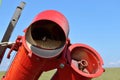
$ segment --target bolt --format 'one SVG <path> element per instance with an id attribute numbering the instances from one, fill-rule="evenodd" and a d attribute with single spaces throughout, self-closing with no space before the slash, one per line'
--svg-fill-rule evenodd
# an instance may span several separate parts
<path id="1" fill-rule="evenodd" d="M 60 68 L 64 68 L 65 65 L 62 63 L 60 64 Z"/>

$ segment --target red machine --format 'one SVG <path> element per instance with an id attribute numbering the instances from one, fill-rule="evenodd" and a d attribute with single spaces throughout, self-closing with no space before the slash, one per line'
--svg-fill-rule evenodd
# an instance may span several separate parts
<path id="1" fill-rule="evenodd" d="M 8 58 L 13 49 L 14 50 L 18 51 L 14 59 L 5 75 L 2 80 L 38 80 L 38 79 L 44 71 L 48 71 L 53 69 L 57 69 L 56 73 L 54 75 L 51 80 L 91 80 L 91 79 L 99 76 L 103 73 L 104 69 L 102 68 L 103 62 L 101 57 L 100 56 L 94 49 L 87 45 L 83 44 L 72 44 L 71 45 L 70 40 L 68 37 L 69 31 L 69 27 L 68 22 L 64 15 L 63 16 L 60 12 L 53 10 L 47 10 L 38 14 L 34 19 L 30 26 L 24 30 L 25 34 L 24 36 L 18 36 L 15 43 L 11 46 L 11 49 L 9 53 L 8 54 Z"/>
<path id="2" fill-rule="evenodd" d="M 91 79 L 99 76 L 103 73 L 104 69 L 102 68 L 103 62 L 100 56 L 94 49 L 87 45 L 78 43 L 79 44 L 74 44 L 70 45 L 67 52 L 67 56 L 68 64 L 66 63 L 64 66 L 64 68 L 58 68 L 58 70 L 53 77 L 52 80 L 91 80 Z"/>

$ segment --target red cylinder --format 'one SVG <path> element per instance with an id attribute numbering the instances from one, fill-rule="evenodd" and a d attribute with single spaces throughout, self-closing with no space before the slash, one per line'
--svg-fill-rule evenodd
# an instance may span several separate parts
<path id="1" fill-rule="evenodd" d="M 91 47 L 87 45 L 83 44 L 74 44 L 69 47 L 71 58 L 71 66 L 73 70 L 74 71 L 79 75 L 89 78 L 94 78 L 99 76 L 103 73 L 104 69 L 102 68 L 103 62 L 102 58 L 101 57 L 98 52 Z M 83 66 L 81 65 L 83 68 L 80 69 L 80 66 L 78 65 L 79 63 L 77 62 L 82 61 L 83 61 Z"/>
<path id="2" fill-rule="evenodd" d="M 58 24 L 64 32 L 64 33 L 67 39 L 69 31 L 69 25 L 67 20 L 65 16 L 59 12 L 55 10 L 47 10 L 45 11 L 44 11 L 37 15 L 34 19 L 32 23 L 32 24 L 38 21 L 43 20 L 49 20 L 54 22 Z"/>
<path id="3" fill-rule="evenodd" d="M 28 51 L 29 51 L 33 50 L 31 51 L 36 55 L 43 58 L 51 58 L 56 56 L 60 54 L 64 48 L 65 46 L 66 40 L 68 36 L 69 32 L 69 27 L 68 22 L 64 15 L 63 16 L 60 12 L 53 10 L 46 10 L 48 11 L 44 11 L 37 15 L 34 19 L 31 25 L 26 29 L 25 33 L 25 37 L 23 39 L 24 42 L 23 43 L 25 47 Z"/>
<path id="4" fill-rule="evenodd" d="M 99 76 L 103 73 L 104 69 L 102 67 L 103 63 L 102 59 L 98 53 L 91 47 L 87 45 L 83 44 L 79 44 L 80 43 L 76 44 L 72 44 L 68 49 L 67 54 L 67 58 L 69 63 L 66 63 L 63 68 L 58 68 L 57 72 L 55 74 L 52 78 L 51 80 L 91 80 L 91 79 Z"/>
<path id="5" fill-rule="evenodd" d="M 28 54 L 28 52 L 23 45 L 19 48 L 18 52 L 15 57 L 12 63 L 11 64 L 11 65 L 5 76 L 3 80 L 36 80 L 33 78 L 35 78 L 37 74 L 42 68 L 43 67 L 40 67 L 43 66 L 44 66 L 45 61 L 40 59 L 40 58 L 34 55 L 31 56 L 33 57 L 29 57 Z M 40 66 L 39 66 L 40 64 L 42 66 Z"/>
<path id="6" fill-rule="evenodd" d="M 60 12 L 53 10 L 49 10 L 41 12 L 37 15 L 29 27 L 25 30 L 25 34 L 22 38 L 22 44 L 19 48 L 16 55 L 7 72 L 3 80 L 38 80 L 39 77 L 43 71 L 45 71 L 53 69 L 59 66 L 59 60 L 62 59 L 58 56 L 63 53 L 62 52 L 66 46 L 66 43 L 69 31 L 69 28 L 67 20 Z"/>

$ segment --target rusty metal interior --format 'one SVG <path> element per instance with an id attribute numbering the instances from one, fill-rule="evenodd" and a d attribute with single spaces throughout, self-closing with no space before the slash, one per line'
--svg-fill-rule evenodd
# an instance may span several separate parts
<path id="1" fill-rule="evenodd" d="M 65 35 L 63 31 L 59 25 L 52 21 L 46 20 L 41 20 L 39 21 L 38 21 L 33 24 L 32 23 L 31 29 L 31 33 L 32 39 L 33 39 L 35 43 L 33 45 L 41 48 L 48 49 L 56 49 L 62 47 L 65 43 L 66 40 Z"/>

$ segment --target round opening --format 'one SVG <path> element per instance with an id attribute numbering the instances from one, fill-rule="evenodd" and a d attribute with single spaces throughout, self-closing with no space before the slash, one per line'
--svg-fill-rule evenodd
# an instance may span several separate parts
<path id="1" fill-rule="evenodd" d="M 27 41 L 34 46 L 40 48 L 45 49 L 49 49 L 47 50 L 52 49 L 57 49 L 63 47 L 66 41 L 66 38 L 64 32 L 58 24 L 52 21 L 48 20 L 40 20 L 34 23 L 29 27 L 28 32 L 29 33 L 26 33 L 31 35 L 26 35 Z"/>
<path id="2" fill-rule="evenodd" d="M 84 47 L 78 47 L 74 48 L 71 52 L 72 65 L 74 65 L 78 72 L 81 71 L 88 74 L 95 74 L 99 69 L 99 67 L 100 63 L 95 54 L 95 53 L 88 49 Z"/>

